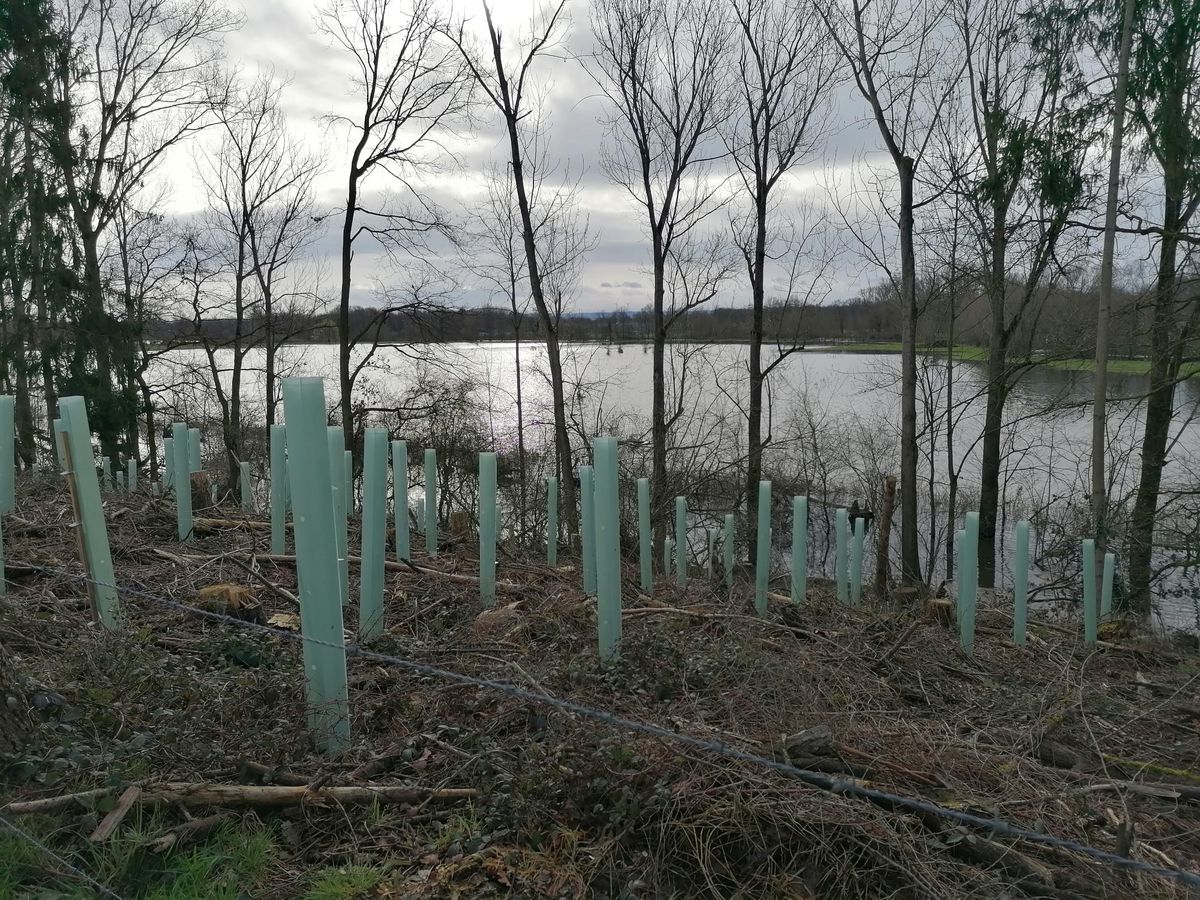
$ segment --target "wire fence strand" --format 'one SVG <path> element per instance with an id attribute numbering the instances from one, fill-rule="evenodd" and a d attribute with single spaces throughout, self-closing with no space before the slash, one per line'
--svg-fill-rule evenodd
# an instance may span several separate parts
<path id="1" fill-rule="evenodd" d="M 551 708 L 620 729 L 651 736 L 709 754 L 775 771 L 827 792 L 869 801 L 888 810 L 898 809 L 933 816 L 994 835 L 1016 838 L 1035 844 L 1079 854 L 1105 864 L 1178 882 L 1200 890 L 1200 874 L 1159 866 L 1073 840 L 1021 827 L 1000 818 L 990 818 L 942 806 L 933 802 L 865 786 L 849 780 L 801 768 L 714 740 L 690 735 L 547 694 L 536 693 L 513 684 L 461 673 L 402 657 L 372 651 L 355 644 L 338 644 L 304 636 L 293 631 L 243 620 L 218 612 L 202 609 L 135 588 L 107 584 L 71 571 L 13 560 L 13 564 L 100 587 L 112 588 L 125 595 L 164 605 L 189 614 L 289 640 L 340 649 L 353 656 L 394 665 L 419 674 L 459 684 L 473 686 Z"/>
<path id="2" fill-rule="evenodd" d="M 72 864 L 32 835 L 4 817 L 0 815 L 0 825 L 25 840 L 61 866 L 71 876 L 89 885 L 97 890 L 101 896 L 122 900 L 119 894 Z"/>

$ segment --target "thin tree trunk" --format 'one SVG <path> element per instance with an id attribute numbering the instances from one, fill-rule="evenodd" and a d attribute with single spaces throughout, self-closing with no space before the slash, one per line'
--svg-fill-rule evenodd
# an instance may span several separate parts
<path id="1" fill-rule="evenodd" d="M 1125 0 L 1123 21 L 1113 113 L 1113 133 L 1107 191 L 1105 229 L 1102 253 L 1097 321 L 1092 428 L 1091 503 L 1095 537 L 1099 551 L 1107 546 L 1107 498 L 1105 473 L 1107 368 L 1109 352 L 1109 330 L 1116 234 L 1116 228 L 1132 29 L 1136 0 Z M 1104 558 L 1101 551 L 1097 556 L 1098 560 Z"/>
<path id="2" fill-rule="evenodd" d="M 906 155 L 897 161 L 900 186 L 900 207 L 899 222 L 902 268 L 901 293 L 902 312 L 901 445 L 901 525 L 903 581 L 909 585 L 922 581 L 918 527 L 917 492 L 916 338 L 917 313 L 914 237 L 914 160 Z"/>
<path id="3" fill-rule="evenodd" d="M 764 378 L 762 367 L 762 348 L 764 333 L 766 214 L 765 187 L 760 184 L 755 212 L 755 241 L 750 268 L 752 309 L 751 338 L 749 350 L 749 391 L 746 498 L 748 547 L 757 546 L 757 510 L 758 484 L 761 479 L 763 450 L 762 429 Z"/>
<path id="4" fill-rule="evenodd" d="M 664 309 L 665 297 L 665 261 L 659 234 L 653 236 L 653 317 L 654 323 L 652 357 L 652 418 L 651 431 L 652 457 L 651 488 L 654 529 L 655 558 L 661 558 L 661 549 L 667 533 L 668 509 L 671 493 L 667 480 L 667 431 L 665 393 L 665 356 L 666 334 Z"/>
<path id="5" fill-rule="evenodd" d="M 1008 332 L 1006 309 L 1006 228 L 1007 206 L 994 200 L 990 248 L 990 271 L 988 279 L 988 293 L 990 320 L 985 414 L 981 446 L 981 482 L 979 506 L 978 575 L 980 585 L 993 588 L 995 579 L 996 536 L 1002 457 L 1001 447 L 1004 409 L 1008 394 L 1007 348 Z"/>
<path id="6" fill-rule="evenodd" d="M 1174 331 L 1177 284 L 1177 237 L 1179 225 L 1179 202 L 1176 196 L 1167 198 L 1152 323 L 1150 381 L 1142 446 L 1139 484 L 1131 517 L 1127 549 L 1131 602 L 1134 612 L 1146 618 L 1151 614 L 1151 568 L 1155 521 L 1173 410 L 1174 391 L 1178 374 L 1180 347 Z"/>
<path id="7" fill-rule="evenodd" d="M 357 149 L 351 163 L 351 173 L 348 180 L 346 210 L 344 214 L 341 250 L 341 284 L 337 324 L 339 348 L 339 403 L 346 449 L 355 450 L 352 395 L 350 313 L 354 216 L 357 203 L 357 179 L 356 172 L 358 153 Z"/>
<path id="8" fill-rule="evenodd" d="M 516 286 L 514 281 L 511 286 L 514 303 L 514 345 L 516 380 L 516 392 L 518 453 L 520 504 L 519 526 L 522 542 L 527 538 L 528 504 L 526 447 L 524 433 L 523 398 L 521 355 L 520 315 L 515 308 Z"/>
<path id="9" fill-rule="evenodd" d="M 946 391 L 946 466 L 948 495 L 947 500 L 947 522 L 945 542 L 945 569 L 947 582 L 954 579 L 954 565 L 957 509 L 958 475 L 955 465 L 954 435 L 955 431 L 953 394 L 955 369 L 954 358 L 955 343 L 956 293 L 957 217 L 955 223 L 955 241 L 951 259 L 950 311 L 948 329 L 946 363 L 947 386 Z"/>

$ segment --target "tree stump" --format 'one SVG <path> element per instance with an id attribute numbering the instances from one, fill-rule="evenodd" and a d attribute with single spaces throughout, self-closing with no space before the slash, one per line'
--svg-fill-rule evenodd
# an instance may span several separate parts
<path id="1" fill-rule="evenodd" d="M 211 480 L 206 472 L 198 471 L 190 474 L 191 500 L 193 512 L 209 508 L 213 505 Z"/>

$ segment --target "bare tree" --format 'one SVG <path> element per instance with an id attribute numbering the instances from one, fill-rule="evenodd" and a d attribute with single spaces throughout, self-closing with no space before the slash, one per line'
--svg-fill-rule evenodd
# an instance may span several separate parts
<path id="1" fill-rule="evenodd" d="M 1012 342 L 1023 321 L 1044 294 L 1047 282 L 1058 274 L 1057 259 L 1071 215 L 1088 202 L 1084 168 L 1090 130 L 1075 73 L 1070 63 L 1073 33 L 1060 22 L 1034 36 L 1027 24 L 1037 5 L 1026 0 L 962 0 L 953 12 L 964 53 L 971 153 L 961 186 L 984 263 L 980 275 L 989 310 L 986 405 L 981 448 L 979 547 L 979 580 L 985 587 L 994 585 L 1005 406 L 1013 387 L 1029 362 L 1011 359 Z"/>
<path id="2" fill-rule="evenodd" d="M 848 4 L 827 3 L 819 8 L 830 35 L 851 69 L 857 88 L 871 108 L 871 114 L 896 171 L 898 199 L 896 216 L 902 269 L 896 287 L 902 309 L 901 412 L 901 506 L 902 572 L 905 583 L 921 582 L 917 496 L 917 283 L 914 223 L 916 173 L 958 72 L 943 73 L 945 3 L 919 0 L 848 0 Z"/>
<path id="3" fill-rule="evenodd" d="M 89 379 L 90 421 L 106 454 L 116 457 L 122 447 L 132 452 L 137 440 L 136 357 L 118 319 L 107 312 L 101 265 L 101 241 L 127 198 L 145 182 L 169 150 L 214 121 L 213 112 L 221 99 L 216 70 L 221 38 L 238 20 L 216 0 L 69 0 L 61 6 L 68 46 L 55 71 L 55 90 L 64 115 L 55 119 L 57 155 L 82 250 L 85 302 L 76 323 L 82 339 L 77 342 L 75 371 L 91 368 L 86 359 L 95 359 L 95 376 Z"/>
<path id="4" fill-rule="evenodd" d="M 106 259 L 105 269 L 109 281 L 121 295 L 127 323 L 135 343 L 136 361 L 134 379 L 141 401 L 142 414 L 145 424 L 147 451 L 146 461 L 150 471 L 156 471 L 158 464 L 158 423 L 155 403 L 158 386 L 150 374 L 152 366 L 170 352 L 178 343 L 173 340 L 162 341 L 147 332 L 146 323 L 166 319 L 175 312 L 176 292 L 182 259 L 177 247 L 179 232 L 160 211 L 165 203 L 167 188 L 148 195 L 138 194 L 130 197 L 120 206 L 113 228 L 115 246 Z M 131 451 L 131 458 L 137 458 L 137 447 Z"/>
<path id="5" fill-rule="evenodd" d="M 726 7 L 716 0 L 677 4 L 671 0 L 597 0 L 591 8 L 596 47 L 591 66 L 593 75 L 615 110 L 614 125 L 621 131 L 604 147 L 603 166 L 610 178 L 628 192 L 636 204 L 650 240 L 653 328 L 651 489 L 657 544 L 665 537 L 665 513 L 672 492 L 667 467 L 669 437 L 665 353 L 671 319 L 667 306 L 672 271 L 682 259 L 696 259 L 697 231 L 718 207 L 724 181 L 715 174 L 713 162 L 726 154 L 719 133 L 729 111 L 725 78 L 729 69 L 730 30 Z M 713 296 L 703 285 L 676 296 L 699 300 Z M 678 245 L 690 241 L 692 248 L 684 250 Z"/>
<path id="6" fill-rule="evenodd" d="M 1200 325 L 1200 306 L 1190 277 L 1195 269 L 1194 253 L 1200 239 L 1191 226 L 1200 204 L 1200 144 L 1195 137 L 1200 131 L 1200 3 L 1195 0 L 1154 0 L 1138 7 L 1135 18 L 1135 45 L 1129 83 L 1130 112 L 1144 143 L 1144 153 L 1161 175 L 1161 220 L 1157 223 L 1136 222 L 1134 230 L 1158 240 L 1158 266 L 1152 300 L 1149 385 L 1138 487 L 1128 534 L 1128 563 L 1131 601 L 1142 616 L 1150 613 L 1154 531 L 1163 471 L 1172 442 L 1170 432 L 1175 409 L 1175 393 L 1186 348 Z"/>
<path id="7" fill-rule="evenodd" d="M 511 167 L 506 167 L 502 172 L 494 169 L 489 172 L 486 199 L 473 216 L 476 234 L 464 257 L 465 266 L 503 298 L 511 311 L 515 361 L 519 496 L 519 526 L 522 537 L 526 535 L 528 506 L 525 419 L 521 349 L 522 330 L 529 301 L 522 288 L 526 278 L 522 220 L 518 208 Z"/>
<path id="8" fill-rule="evenodd" d="M 1135 0 L 1125 0 L 1114 90 L 1111 139 L 1105 213 L 1105 221 L 1098 299 L 1092 427 L 1091 501 L 1096 537 L 1102 551 L 1107 543 L 1108 520 L 1105 463 L 1110 310 L 1112 301 L 1116 232 L 1126 111 L 1126 102 Z"/>
<path id="9" fill-rule="evenodd" d="M 281 395 L 279 384 L 279 347 L 299 329 L 297 314 L 312 308 L 314 291 L 304 285 L 315 274 L 300 265 L 300 257 L 315 238 L 323 218 L 314 214 L 314 182 L 324 167 L 319 155 L 303 146 L 288 130 L 280 103 L 281 86 L 268 75 L 251 84 L 243 117 L 251 120 L 242 140 L 247 156 L 249 183 L 243 188 L 242 205 L 246 221 L 245 238 L 256 284 L 264 353 L 264 375 L 266 424 L 274 424 Z"/>
<path id="10" fill-rule="evenodd" d="M 377 334 L 392 310 L 384 307 L 376 322 L 354 334 L 351 323 L 352 269 L 355 248 L 373 240 L 394 257 L 412 257 L 434 234 L 450 235 L 451 223 L 420 183 L 420 177 L 438 169 L 441 159 L 453 156 L 441 138 L 455 126 L 470 102 L 473 82 L 458 50 L 445 36 L 450 27 L 436 0 L 334 0 L 319 16 L 318 25 L 353 62 L 356 113 L 331 115 L 331 120 L 349 130 L 352 146 L 346 177 L 345 204 L 342 213 L 339 304 L 338 309 L 339 363 L 339 403 L 347 448 L 357 447 L 352 394 L 355 378 L 366 363 L 352 359 L 359 337 Z M 386 176 L 400 197 L 383 192 L 368 194 L 373 176 Z"/>
<path id="11" fill-rule="evenodd" d="M 202 242 L 217 256 L 226 290 L 214 294 L 211 305 L 192 304 L 198 333 L 210 357 L 216 394 L 222 410 L 222 437 L 226 459 L 226 487 L 232 491 L 238 482 L 240 461 L 245 457 L 242 408 L 247 355 L 272 333 L 273 290 L 294 253 L 312 229 L 311 219 L 303 218 L 311 202 L 311 184 L 320 164 L 289 139 L 279 105 L 281 86 L 268 73 L 247 84 L 233 79 L 228 90 L 229 101 L 219 110 L 220 138 L 214 149 L 201 155 L 197 168 L 209 200 L 203 221 L 207 232 Z M 221 314 L 232 330 L 215 337 L 204 330 L 204 317 Z M 267 409 L 273 410 L 275 346 L 271 344 L 267 362 Z M 228 355 L 228 364 L 219 368 L 230 384 L 227 392 L 220 380 L 213 350 L 218 346 Z"/>
<path id="12" fill-rule="evenodd" d="M 565 195 L 548 185 L 543 139 L 535 114 L 530 122 L 533 86 L 529 78 L 539 57 L 550 53 L 561 39 L 565 0 L 545 7 L 535 16 L 528 35 L 517 42 L 515 62 L 506 62 L 503 36 L 493 20 L 488 4 L 483 2 L 491 61 L 485 66 L 468 47 L 461 28 L 455 38 L 464 64 L 504 123 L 525 259 L 524 267 L 545 340 L 552 393 L 556 458 L 568 527 L 573 532 L 576 528 L 576 505 L 571 444 L 566 422 L 566 405 L 559 338 L 562 292 L 557 301 L 548 296 L 546 281 L 547 249 L 539 244 L 546 239 L 546 225 L 556 221 Z"/>
<path id="13" fill-rule="evenodd" d="M 793 341 L 768 363 L 763 364 L 764 318 L 769 266 L 781 262 L 794 274 L 800 257 L 794 244 L 787 241 L 787 231 L 778 227 L 778 199 L 775 192 L 786 173 L 816 155 L 827 132 L 830 95 L 841 59 L 829 42 L 815 7 L 809 0 L 732 0 L 739 35 L 735 110 L 726 129 L 726 143 L 740 180 L 748 210 L 735 221 L 735 241 L 743 257 L 750 286 L 752 316 L 749 352 L 748 434 L 745 495 L 747 499 L 749 543 L 754 546 L 757 520 L 753 510 L 762 469 L 762 454 L 771 434 L 763 435 L 764 387 L 771 373 L 798 345 Z M 790 288 L 784 302 L 792 300 Z"/>

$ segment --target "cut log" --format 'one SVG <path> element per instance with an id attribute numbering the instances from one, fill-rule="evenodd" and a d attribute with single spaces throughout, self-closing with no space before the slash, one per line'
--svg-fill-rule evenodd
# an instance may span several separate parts
<path id="1" fill-rule="evenodd" d="M 789 757 L 834 756 L 832 731 L 828 725 L 820 724 L 783 738 L 782 745 Z"/>
<path id="2" fill-rule="evenodd" d="M 430 789 L 407 785 L 371 785 L 320 787 L 280 785 L 255 785 L 167 782 L 144 785 L 134 801 L 135 806 L 141 807 L 177 804 L 187 807 L 204 806 L 247 808 L 266 808 L 302 805 L 328 805 L 361 804 L 374 802 L 407 803 L 422 803 L 430 801 L 471 799 L 479 795 L 479 790 L 468 788 L 452 788 Z M 93 799 L 107 793 L 105 789 L 41 800 L 11 803 L 0 808 L 3 813 L 17 815 L 61 809 L 85 799 Z"/>
<path id="3" fill-rule="evenodd" d="M 114 808 L 105 816 L 90 836 L 89 840 L 96 843 L 105 841 L 111 836 L 134 805 L 141 793 L 141 788 L 136 785 L 131 785 L 122 794 Z"/>

